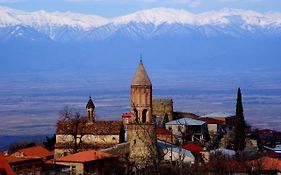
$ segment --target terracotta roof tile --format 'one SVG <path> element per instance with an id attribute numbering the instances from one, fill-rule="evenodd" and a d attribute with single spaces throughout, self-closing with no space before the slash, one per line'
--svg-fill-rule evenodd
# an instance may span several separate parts
<path id="1" fill-rule="evenodd" d="M 9 164 L 8 161 L 5 156 L 1 153 L 0 154 L 0 171 L 1 169 L 5 171 L 6 174 L 11 175 L 15 175 L 15 174 Z M 0 173 L 1 175 L 1 170 Z"/>
<path id="2" fill-rule="evenodd" d="M 254 160 L 248 162 L 247 164 L 252 167 L 256 167 L 255 166 L 262 169 L 263 170 L 268 171 L 272 171 L 276 170 L 280 172 L 281 172 L 281 160 L 277 159 L 279 158 L 274 158 L 265 156 L 258 159 Z"/>
<path id="3" fill-rule="evenodd" d="M 35 146 L 33 147 L 25 148 L 17 150 L 16 153 L 22 153 L 24 157 L 35 158 L 45 158 L 51 156 L 55 155 L 54 154 L 53 152 L 49 151 L 43 147 L 41 146 Z"/>
<path id="4" fill-rule="evenodd" d="M 84 134 L 103 135 L 118 135 L 120 131 L 121 125 L 121 121 L 102 121 L 98 120 L 100 121 L 96 121 L 93 123 L 89 123 L 85 125 L 81 124 L 80 125 L 78 131 L 82 132 Z M 64 120 L 57 122 L 57 129 L 56 134 L 71 134 L 73 131 L 73 127 L 71 127 L 71 123 L 68 121 L 62 121 Z M 83 130 L 82 128 L 83 126 Z"/>
<path id="5" fill-rule="evenodd" d="M 123 114 L 122 117 L 126 117 L 130 118 L 132 114 L 130 113 L 132 112 L 130 112 Z"/>
<path id="6" fill-rule="evenodd" d="M 200 154 L 201 151 L 203 151 L 203 147 L 197 144 L 193 143 L 185 143 L 187 144 L 183 144 L 182 147 L 183 148 L 190 151 L 194 154 Z"/>
<path id="7" fill-rule="evenodd" d="M 23 161 L 38 160 L 43 158 L 33 158 L 29 157 L 29 158 L 22 157 L 8 156 L 6 157 L 5 157 L 8 162 L 11 163 L 23 162 Z"/>
<path id="8" fill-rule="evenodd" d="M 88 150 L 90 151 L 86 151 L 80 152 L 66 156 L 55 159 L 56 162 L 77 162 L 81 163 L 93 161 L 98 160 L 109 158 L 113 158 L 117 156 L 108 153 L 92 150 Z"/>
<path id="9" fill-rule="evenodd" d="M 224 123 L 220 120 L 219 120 L 212 118 L 207 117 L 205 118 L 199 118 L 197 119 L 205 122 L 209 124 L 215 124 Z"/>

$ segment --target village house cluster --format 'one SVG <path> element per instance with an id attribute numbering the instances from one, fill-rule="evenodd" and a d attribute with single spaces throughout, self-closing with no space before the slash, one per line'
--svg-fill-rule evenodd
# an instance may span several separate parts
<path id="1" fill-rule="evenodd" d="M 12 153 L 0 153 L 0 174 L 19 175 L 62 174 L 162 174 L 176 172 L 187 174 L 193 171 L 215 174 L 218 170 L 227 173 L 231 172 L 236 174 L 261 173 L 271 173 L 276 174 L 281 173 L 281 146 L 281 133 L 270 129 L 256 130 L 246 127 L 246 146 L 243 152 L 243 161 L 238 161 L 234 158 L 237 154 L 233 149 L 233 131 L 235 127 L 235 114 L 222 112 L 212 113 L 201 116 L 191 113 L 173 111 L 173 99 L 153 99 L 152 84 L 141 60 L 131 84 L 130 110 L 123 114 L 120 120 L 112 121 L 96 120 L 95 115 L 95 106 L 91 96 L 86 106 L 86 117 L 76 114 L 72 114 L 66 109 L 64 114 L 65 118 L 57 122 L 56 139 L 53 152 L 41 146 L 32 147 L 20 149 Z"/>

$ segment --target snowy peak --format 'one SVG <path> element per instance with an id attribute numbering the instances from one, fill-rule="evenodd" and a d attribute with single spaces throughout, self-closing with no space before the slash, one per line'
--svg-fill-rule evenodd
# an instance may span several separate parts
<path id="1" fill-rule="evenodd" d="M 249 10 L 235 9 L 231 9 L 227 8 L 217 11 L 212 11 L 196 14 L 188 12 L 184 10 L 179 10 L 167 8 L 155 8 L 151 9 L 145 10 L 140 11 L 127 15 L 115 18 L 111 21 L 115 24 L 127 24 L 132 22 L 139 23 L 159 25 L 164 23 L 168 24 L 172 24 L 179 23 L 177 24 L 198 25 L 225 25 L 239 22 L 240 23 L 246 25 L 255 25 L 260 26 L 273 25 L 278 24 L 276 25 L 281 25 L 281 13 L 266 13 L 264 14 Z M 241 19 L 238 22 L 237 19 Z"/>
<path id="2" fill-rule="evenodd" d="M 176 23 L 180 23 L 184 24 L 187 23 L 191 24 L 194 23 L 194 19 L 195 15 L 186 11 L 166 8 L 155 8 L 151 9 L 145 10 L 140 11 L 127 15 L 115 18 L 111 21 L 115 24 L 126 24 L 131 22 L 148 24 L 149 23 L 156 24 L 154 25 L 159 25 L 163 23 L 171 24 Z"/>
<path id="3" fill-rule="evenodd" d="M 226 8 L 218 11 L 211 11 L 195 14 L 181 9 L 161 8 L 155 8 L 138 11 L 130 14 L 109 19 L 99 16 L 68 12 L 49 12 L 43 11 L 27 12 L 0 6 L 0 40 L 4 40 L 2 36 L 7 36 L 7 31 L 15 31 L 11 37 L 16 36 L 21 36 L 21 33 L 11 28 L 18 26 L 24 26 L 33 31 L 43 35 L 52 40 L 69 42 L 71 40 L 103 40 L 112 37 L 143 38 L 151 38 L 161 36 L 194 36 L 199 35 L 205 37 L 214 37 L 222 35 L 227 35 L 232 37 L 251 36 L 256 37 L 257 35 L 264 36 L 281 36 L 281 12 L 260 13 L 255 11 L 238 9 L 230 9 Z M 10 30 L 4 30 L 8 28 Z"/>
<path id="4" fill-rule="evenodd" d="M 16 10 L 4 7 L 0 7 L 0 27 L 3 27 L 11 25 L 26 25 L 35 27 L 50 26 L 66 26 L 84 29 L 85 30 L 92 28 L 97 27 L 104 25 L 108 23 L 108 19 L 99 16 L 93 15 L 88 15 L 76 13 L 66 12 L 48 12 L 41 10 L 42 11 L 30 12 L 26 12 L 18 10 Z"/>
<path id="5" fill-rule="evenodd" d="M 260 26 L 275 25 L 281 25 L 281 13 L 276 12 L 264 13 L 259 13 L 251 10 L 233 9 L 226 8 L 218 11 L 211 11 L 197 14 L 191 13 L 181 9 L 161 8 L 155 8 L 138 11 L 127 15 L 117 17 L 109 20 L 109 19 L 99 16 L 68 12 L 48 12 L 44 11 L 28 12 L 22 11 L 0 6 L 0 27 L 11 25 L 20 25 L 20 24 L 32 26 L 43 26 L 48 25 L 63 26 L 67 26 L 84 29 L 85 30 L 102 26 L 107 24 L 122 25 L 127 24 L 132 22 L 136 23 L 160 25 L 164 23 L 169 24 L 176 24 L 174 23 L 193 25 L 224 25 L 239 22 L 248 25 L 256 25 Z"/>

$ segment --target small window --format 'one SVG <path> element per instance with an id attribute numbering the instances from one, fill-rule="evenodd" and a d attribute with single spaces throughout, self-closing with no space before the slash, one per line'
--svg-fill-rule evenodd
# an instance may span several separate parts
<path id="1" fill-rule="evenodd" d="M 147 108 L 146 110 L 145 108 L 142 112 L 142 123 L 146 123 L 146 122 Z"/>
<path id="2" fill-rule="evenodd" d="M 116 140 L 115 136 L 114 138 L 113 136 L 112 140 Z"/>
<path id="3" fill-rule="evenodd" d="M 136 144 L 136 138 L 134 141 L 134 144 Z"/>
<path id="4" fill-rule="evenodd" d="M 135 118 L 136 123 L 139 124 L 139 121 L 138 112 L 135 108 L 134 110 Z"/>
<path id="5" fill-rule="evenodd" d="M 76 174 L 76 166 L 71 166 L 71 168 L 72 174 Z"/>
<path id="6" fill-rule="evenodd" d="M 128 124 L 129 124 L 129 118 L 125 118 L 125 123 Z"/>

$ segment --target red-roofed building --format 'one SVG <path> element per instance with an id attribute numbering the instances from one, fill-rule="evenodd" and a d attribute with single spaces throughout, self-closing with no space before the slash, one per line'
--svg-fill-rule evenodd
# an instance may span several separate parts
<path id="1" fill-rule="evenodd" d="M 49 151 L 41 146 L 35 146 L 33 147 L 25 148 L 17 150 L 17 151 L 10 155 L 9 156 L 5 157 L 13 169 L 13 171 L 17 174 L 43 174 L 43 165 L 46 160 L 53 158 L 54 153 Z"/>
<path id="2" fill-rule="evenodd" d="M 225 159 L 227 160 L 221 159 L 223 160 L 211 161 L 203 165 L 204 166 L 200 169 L 206 173 L 204 174 L 245 174 L 249 168 L 245 163 L 232 160 Z"/>
<path id="3" fill-rule="evenodd" d="M 203 147 L 202 146 L 195 143 L 190 143 L 192 142 L 184 144 L 183 143 L 182 148 L 191 151 L 189 152 L 193 152 L 191 153 L 195 155 L 200 155 L 203 150 Z"/>
<path id="4" fill-rule="evenodd" d="M 122 115 L 122 122 L 124 126 L 127 126 L 129 123 L 129 121 L 131 117 L 131 113 L 129 112 Z"/>
<path id="5" fill-rule="evenodd" d="M 116 163 L 117 156 L 107 153 L 99 151 L 91 150 L 87 151 L 80 152 L 62 157 L 48 161 L 47 163 L 50 164 L 62 165 L 66 166 L 68 170 L 67 171 L 71 174 L 95 174 L 99 175 L 104 174 L 110 174 L 110 172 L 114 163 L 115 161 Z"/>
<path id="6" fill-rule="evenodd" d="M 268 173 L 273 174 L 277 174 L 281 173 L 281 160 L 277 159 L 279 158 L 274 158 L 266 156 L 265 156 L 258 159 L 247 162 L 247 165 L 251 167 L 254 172 L 261 173 L 261 172 L 266 174 Z"/>
<path id="7" fill-rule="evenodd" d="M 35 146 L 33 147 L 25 148 L 17 150 L 16 152 L 11 155 L 12 156 L 17 157 L 34 158 L 51 158 L 54 154 L 54 153 L 48 150 L 41 146 Z"/>
<path id="8" fill-rule="evenodd" d="M 0 153 L 0 175 L 15 175 L 14 171 L 13 171 L 8 162 L 8 161 L 2 153 Z"/>

